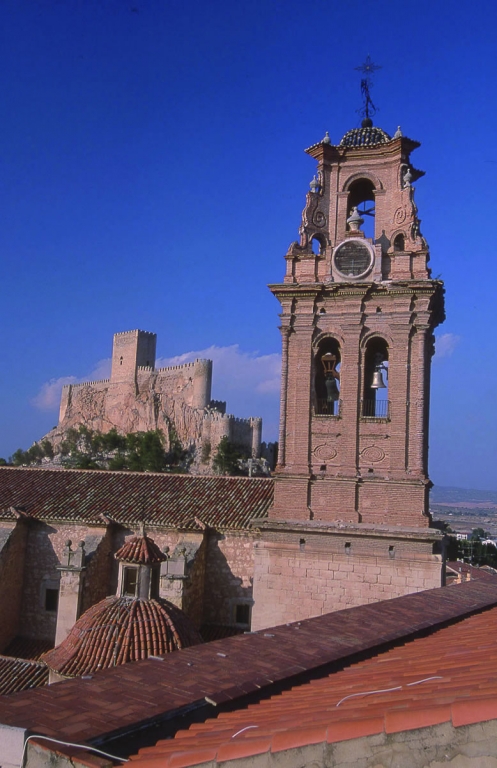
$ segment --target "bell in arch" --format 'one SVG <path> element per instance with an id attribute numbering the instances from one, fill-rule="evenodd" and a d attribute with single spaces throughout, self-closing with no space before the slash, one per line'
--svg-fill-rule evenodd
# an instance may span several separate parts
<path id="1" fill-rule="evenodd" d="M 336 380 L 340 378 L 340 374 L 336 370 L 337 360 L 337 356 L 328 352 L 323 355 L 321 359 L 325 376 L 325 384 L 327 395 L 326 399 L 328 403 L 338 401 L 340 396 L 339 388 Z"/>
<path id="2" fill-rule="evenodd" d="M 327 402 L 334 402 L 339 400 L 339 391 L 336 380 L 333 376 L 329 375 L 325 379 L 325 383 L 327 395 Z"/>
<path id="3" fill-rule="evenodd" d="M 374 389 L 386 388 L 386 386 L 383 379 L 382 371 L 378 369 L 374 371 L 372 385 L 371 383 L 371 388 Z"/>

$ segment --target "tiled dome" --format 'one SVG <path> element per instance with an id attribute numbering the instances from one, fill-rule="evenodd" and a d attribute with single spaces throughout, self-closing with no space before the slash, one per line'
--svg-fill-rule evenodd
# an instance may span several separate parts
<path id="1" fill-rule="evenodd" d="M 351 130 L 346 133 L 341 140 L 339 146 L 344 147 L 367 147 L 376 146 L 390 142 L 391 138 L 387 133 L 380 128 L 371 125 Z"/>
<path id="2" fill-rule="evenodd" d="M 45 654 L 42 659 L 54 672 L 65 677 L 74 677 L 90 674 L 96 671 L 134 661 L 145 659 L 152 655 L 164 655 L 170 652 L 201 643 L 202 639 L 187 616 L 178 608 L 164 599 L 150 600 L 135 598 L 111 596 L 94 605 L 80 617 L 65 640 L 54 649 Z"/>
<path id="3" fill-rule="evenodd" d="M 136 536 L 125 542 L 123 546 L 115 553 L 115 558 L 119 561 L 136 564 L 151 565 L 165 561 L 167 557 L 160 549 L 150 537 L 144 536 Z"/>

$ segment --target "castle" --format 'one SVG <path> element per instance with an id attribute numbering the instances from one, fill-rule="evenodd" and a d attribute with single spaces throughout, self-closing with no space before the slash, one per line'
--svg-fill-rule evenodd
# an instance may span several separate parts
<path id="1" fill-rule="evenodd" d="M 110 379 L 65 385 L 62 392 L 58 426 L 45 436 L 57 448 L 69 428 L 84 425 L 90 429 L 104 433 L 114 428 L 120 433 L 143 432 L 159 429 L 164 435 L 167 449 L 174 435 L 194 459 L 193 472 L 209 471 L 210 461 L 223 437 L 240 447 L 249 457 L 258 458 L 260 454 L 262 418 L 240 419 L 226 413 L 226 402 L 211 400 L 212 361 L 198 359 L 190 363 L 156 369 L 156 334 L 139 330 L 114 334 Z"/>

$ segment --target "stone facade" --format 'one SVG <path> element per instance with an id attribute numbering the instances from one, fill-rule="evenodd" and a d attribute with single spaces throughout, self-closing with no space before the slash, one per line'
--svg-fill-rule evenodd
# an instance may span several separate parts
<path id="1" fill-rule="evenodd" d="M 300 240 L 291 245 L 286 256 L 286 272 L 283 283 L 269 286 L 281 304 L 282 368 L 279 456 L 275 482 L 275 497 L 257 557 L 254 584 L 254 627 L 260 629 L 277 618 L 286 621 L 350 605 L 441 585 L 440 535 L 429 527 L 428 431 L 430 363 L 433 350 L 433 330 L 444 318 L 442 282 L 430 278 L 428 246 L 422 238 L 412 182 L 424 175 L 410 164 L 410 154 L 419 144 L 397 133 L 393 138 L 368 124 L 345 135 L 338 146 L 332 146 L 328 138 L 306 150 L 319 164 L 308 194 L 299 231 Z M 374 214 L 374 226 L 369 239 L 361 229 L 367 215 Z M 377 549 L 374 528 L 380 527 L 386 547 Z M 296 588 L 302 592 L 298 610 L 289 598 Z M 356 560 L 342 554 L 346 545 L 362 555 Z M 411 532 L 404 535 L 402 529 L 421 530 L 414 547 Z M 270 524 L 285 522 L 275 534 Z M 344 542 L 340 527 L 347 528 Z M 352 574 L 345 585 L 345 572 Z"/>
<path id="2" fill-rule="evenodd" d="M 113 555 L 136 532 L 111 522 L 97 526 L 80 525 L 69 520 L 47 524 L 39 521 L 19 519 L 17 523 L 2 524 L 0 535 L 0 653 L 15 636 L 57 644 L 65 638 L 79 616 L 95 604 L 118 591 L 118 564 Z M 209 529 L 196 533 L 151 526 L 147 528 L 147 533 L 167 556 L 161 567 L 159 595 L 181 608 L 189 617 L 197 629 L 206 623 L 234 629 L 248 628 L 249 623 L 237 622 L 236 605 L 252 605 L 252 578 L 254 567 L 253 533 L 248 531 L 217 531 Z"/>
<path id="3" fill-rule="evenodd" d="M 123 434 L 153 430 L 162 430 L 168 446 L 173 434 L 194 457 L 193 470 L 199 472 L 207 471 L 220 441 L 224 436 L 241 447 L 254 459 L 260 456 L 262 421 L 259 417 L 240 419 L 226 413 L 226 402 L 211 400 L 212 361 L 198 359 L 192 363 L 156 369 L 156 334 L 137 330 L 114 334 L 111 379 L 67 385 L 62 390 L 58 426 L 45 436 L 57 447 L 63 439 L 68 429 L 84 425 L 93 430 L 105 433 L 114 428 Z"/>

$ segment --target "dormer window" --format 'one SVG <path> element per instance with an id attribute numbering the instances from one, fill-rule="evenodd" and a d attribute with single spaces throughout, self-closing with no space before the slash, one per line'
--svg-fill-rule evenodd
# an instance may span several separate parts
<path id="1" fill-rule="evenodd" d="M 138 567 L 125 566 L 123 569 L 122 590 L 122 596 L 136 597 L 138 588 Z"/>

